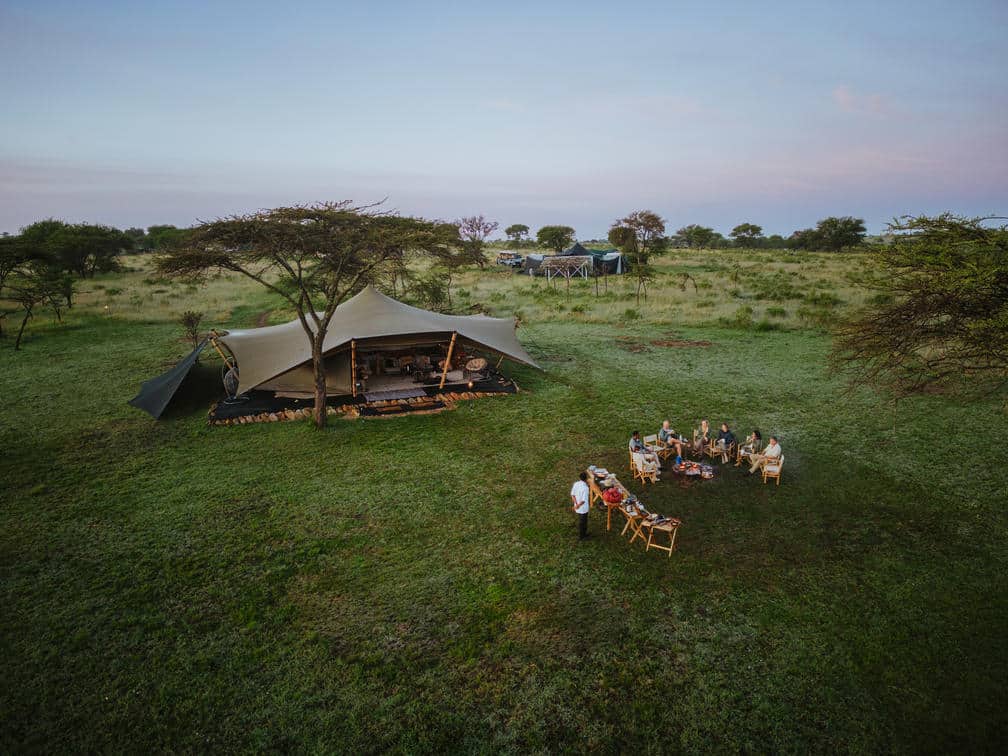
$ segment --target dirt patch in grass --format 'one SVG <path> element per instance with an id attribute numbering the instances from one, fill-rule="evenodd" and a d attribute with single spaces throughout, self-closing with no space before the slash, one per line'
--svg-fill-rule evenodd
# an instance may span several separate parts
<path id="1" fill-rule="evenodd" d="M 636 341 L 629 337 L 616 337 L 616 343 L 619 348 L 632 353 L 642 353 L 652 351 L 644 344 Z"/>
<path id="2" fill-rule="evenodd" d="M 713 342 L 705 340 L 693 340 L 671 339 L 651 340 L 651 345 L 661 347 L 679 348 L 694 347 L 709 347 L 713 345 Z"/>

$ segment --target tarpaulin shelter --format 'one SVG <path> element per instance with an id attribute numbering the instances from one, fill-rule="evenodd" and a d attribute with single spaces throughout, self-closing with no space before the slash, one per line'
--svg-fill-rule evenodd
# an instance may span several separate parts
<path id="1" fill-rule="evenodd" d="M 329 325 L 323 347 L 328 394 L 350 394 L 354 389 L 355 358 L 362 354 L 397 353 L 448 343 L 494 353 L 533 367 L 539 367 L 517 340 L 514 319 L 476 315 L 462 316 L 442 314 L 413 307 L 386 296 L 369 286 L 337 308 Z M 295 320 L 285 324 L 244 330 L 232 330 L 217 338 L 217 342 L 229 350 L 237 367 L 239 395 L 253 389 L 275 391 L 277 395 L 308 396 L 314 393 L 311 347 L 301 322 Z M 145 383 L 140 393 L 131 403 L 157 417 L 168 403 L 198 355 L 198 350 L 164 375 Z"/>
<path id="2" fill-rule="evenodd" d="M 589 249 L 576 242 L 573 246 L 561 253 L 565 256 L 591 256 L 593 260 L 594 271 L 599 274 L 605 273 L 612 274 L 622 274 L 625 267 L 622 254 L 617 249 L 599 250 Z"/>

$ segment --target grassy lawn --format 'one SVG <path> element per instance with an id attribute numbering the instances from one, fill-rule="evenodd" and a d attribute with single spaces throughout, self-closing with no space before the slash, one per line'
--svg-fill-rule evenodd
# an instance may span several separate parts
<path id="1" fill-rule="evenodd" d="M 381 421 L 335 421 L 321 434 L 302 422 L 210 428 L 204 418 L 219 384 L 212 356 L 177 407 L 159 423 L 125 405 L 140 383 L 186 351 L 171 317 L 199 297 L 214 326 L 250 326 L 271 303 L 256 291 L 224 280 L 199 293 L 170 285 L 143 304 L 143 270 L 99 282 L 62 326 L 34 323 L 22 353 L 0 340 L 0 441 L 1 709 L 3 751 L 561 751 L 995 751 L 1008 738 L 1003 691 L 1008 674 L 1008 525 L 1005 513 L 1008 470 L 1003 407 L 924 398 L 893 407 L 866 393 L 846 397 L 824 369 L 828 338 L 805 327 L 797 312 L 815 291 L 830 291 L 844 303 L 863 300 L 833 261 L 750 261 L 734 285 L 731 259 L 723 270 L 696 271 L 711 286 L 683 292 L 672 282 L 687 256 L 667 263 L 646 311 L 628 315 L 627 283 L 615 284 L 612 300 L 579 305 L 533 281 L 473 272 L 460 281 L 468 300 L 498 313 L 522 309 L 521 339 L 547 372 L 513 371 L 525 394 L 460 404 L 454 412 Z M 652 433 L 664 416 L 688 433 L 699 417 L 779 435 L 788 461 L 779 489 L 726 466 L 712 479 L 684 489 L 673 480 L 634 490 L 653 510 L 684 519 L 673 558 L 628 544 L 593 510 L 593 539 L 579 544 L 566 493 L 580 468 L 605 464 L 628 482 L 626 439 L 633 428 Z M 755 271 L 794 268 L 804 299 L 759 299 Z M 726 327 L 740 306 L 753 306 L 757 323 L 768 306 L 785 307 L 781 331 Z M 651 344 L 668 337 L 712 341 L 710 348 L 670 348 Z M 99 314 L 110 297 L 117 303 L 111 318 Z"/>

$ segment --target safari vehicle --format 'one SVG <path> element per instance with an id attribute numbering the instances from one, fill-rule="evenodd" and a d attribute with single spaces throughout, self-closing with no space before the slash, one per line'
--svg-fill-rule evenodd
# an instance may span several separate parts
<path id="1" fill-rule="evenodd" d="M 524 256 L 515 252 L 505 252 L 507 251 L 499 253 L 496 259 L 496 264 L 516 268 L 522 267 L 524 260 Z"/>

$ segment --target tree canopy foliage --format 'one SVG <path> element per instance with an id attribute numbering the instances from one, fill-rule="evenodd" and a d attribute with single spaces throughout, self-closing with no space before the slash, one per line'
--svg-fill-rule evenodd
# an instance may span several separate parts
<path id="1" fill-rule="evenodd" d="M 679 229 L 676 234 L 683 239 L 688 247 L 693 248 L 703 248 L 710 247 L 719 234 L 712 228 L 706 227 L 696 224 L 690 224 Z"/>
<path id="2" fill-rule="evenodd" d="M 511 241 L 518 242 L 524 241 L 527 237 L 530 231 L 529 225 L 521 224 L 512 224 L 505 229 L 505 234 Z"/>
<path id="3" fill-rule="evenodd" d="M 863 242 L 866 232 L 864 220 L 850 216 L 836 217 L 831 216 L 819 221 L 814 229 L 804 229 L 793 232 L 789 240 L 789 245 L 794 248 L 815 251 L 824 251 L 839 252 L 846 248 L 856 247 Z"/>
<path id="4" fill-rule="evenodd" d="M 666 251 L 668 247 L 665 222 L 659 215 L 649 210 L 639 210 L 631 213 L 613 223 L 608 235 L 609 242 L 619 248 L 629 263 L 630 269 L 636 280 L 636 295 L 639 306 L 642 293 L 646 301 L 647 283 L 653 279 L 654 273 L 650 262 L 652 257 Z"/>
<path id="5" fill-rule="evenodd" d="M 559 225 L 551 225 L 542 227 L 537 231 L 536 238 L 538 245 L 545 248 L 551 249 L 558 254 L 568 247 L 574 242 L 575 236 L 575 229 L 569 226 Z"/>
<path id="6" fill-rule="evenodd" d="M 763 238 L 763 230 L 761 226 L 751 223 L 741 223 L 733 228 L 730 233 L 730 236 L 734 241 L 737 246 L 752 246 L 759 243 Z"/>
<path id="7" fill-rule="evenodd" d="M 326 423 L 326 385 L 323 344 L 337 306 L 369 284 L 376 282 L 407 248 L 434 255 L 458 243 L 458 228 L 453 224 L 442 224 L 380 211 L 376 206 L 357 206 L 348 201 L 272 209 L 203 223 L 192 229 L 183 242 L 167 250 L 156 262 L 163 274 L 198 280 L 215 271 L 232 271 L 250 278 L 282 298 L 294 308 L 311 348 L 315 387 L 314 420 L 319 428 Z"/>
<path id="8" fill-rule="evenodd" d="M 487 261 L 484 252 L 486 242 L 489 237 L 498 227 L 498 222 L 488 220 L 482 215 L 465 217 L 456 221 L 459 237 L 462 243 L 462 248 L 469 260 L 481 268 L 485 267 Z"/>
<path id="9" fill-rule="evenodd" d="M 1008 384 L 1008 227 L 988 227 L 989 218 L 968 218 L 947 214 L 935 217 L 905 217 L 891 223 L 890 231 L 897 234 L 890 245 L 878 244 L 871 249 L 869 267 L 863 282 L 877 292 L 873 305 L 838 327 L 831 358 L 834 368 L 847 375 L 852 385 L 883 386 L 897 397 L 931 391 L 957 392 L 973 395 L 1002 391 Z"/>

